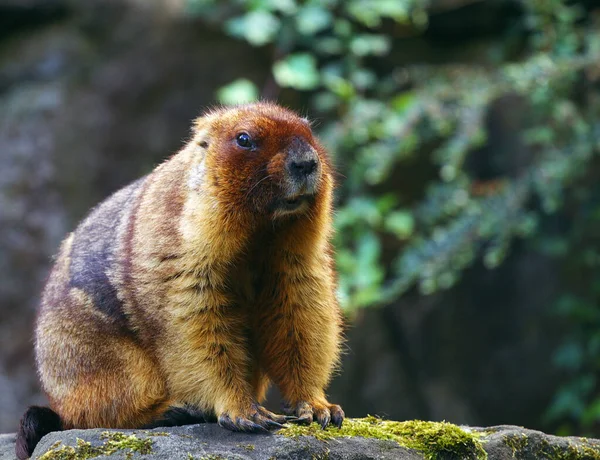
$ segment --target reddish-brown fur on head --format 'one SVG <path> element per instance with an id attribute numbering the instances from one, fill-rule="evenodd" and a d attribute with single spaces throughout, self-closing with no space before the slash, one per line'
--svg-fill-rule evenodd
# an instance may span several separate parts
<path id="1" fill-rule="evenodd" d="M 288 110 L 270 103 L 261 103 L 233 108 L 214 110 L 196 121 L 196 143 L 206 148 L 205 164 L 202 169 L 207 175 L 204 182 L 210 184 L 211 193 L 236 213 L 250 212 L 260 216 L 279 217 L 283 215 L 300 214 L 314 207 L 323 191 L 332 186 L 330 161 L 324 149 L 313 135 L 309 122 Z M 295 164 L 305 165 L 314 161 L 314 169 L 307 178 L 295 175 L 292 170 Z M 237 139 L 239 135 L 246 135 L 252 144 L 249 148 L 240 146 Z"/>

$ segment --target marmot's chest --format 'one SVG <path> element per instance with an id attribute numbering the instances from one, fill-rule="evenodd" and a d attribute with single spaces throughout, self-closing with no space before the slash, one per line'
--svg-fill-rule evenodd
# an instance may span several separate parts
<path id="1" fill-rule="evenodd" d="M 276 275 L 273 269 L 273 264 L 268 249 L 264 248 L 262 253 L 254 251 L 245 252 L 233 260 L 223 263 L 219 261 L 208 264 L 204 263 L 201 257 L 193 261 L 189 257 L 187 261 L 181 260 L 186 265 L 185 269 L 173 267 L 170 269 L 176 274 L 166 278 L 171 285 L 166 291 L 167 296 L 174 294 L 178 299 L 180 294 L 187 293 L 195 298 L 189 301 L 196 303 L 201 309 L 206 302 L 213 303 L 212 299 L 222 299 L 223 306 L 251 307 L 258 302 L 260 297 L 266 294 L 265 289 L 275 281 Z M 212 307 L 218 307 L 215 303 Z M 180 274 L 184 276 L 176 276 Z"/>
<path id="2" fill-rule="evenodd" d="M 271 284 L 276 281 L 272 279 L 274 275 L 268 251 L 265 247 L 262 254 L 254 252 L 249 253 L 235 262 L 231 267 L 227 276 L 227 287 L 238 303 L 247 307 L 252 310 L 258 301 L 264 296 L 267 285 Z"/>

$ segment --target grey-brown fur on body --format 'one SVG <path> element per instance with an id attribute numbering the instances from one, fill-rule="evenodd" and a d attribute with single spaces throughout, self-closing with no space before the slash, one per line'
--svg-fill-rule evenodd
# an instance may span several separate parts
<path id="1" fill-rule="evenodd" d="M 270 381 L 279 386 L 291 412 L 305 421 L 342 424 L 343 410 L 327 401 L 323 392 L 340 357 L 341 319 L 335 296 L 335 279 L 330 246 L 333 178 L 328 158 L 304 120 L 275 105 L 265 103 L 212 112 L 197 120 L 192 140 L 179 152 L 148 175 L 104 200 L 63 242 L 44 293 L 36 330 L 36 355 L 41 382 L 64 427 L 140 427 L 156 421 L 170 406 L 187 405 L 216 414 L 222 427 L 251 431 L 276 427 L 285 420 L 260 406 Z M 247 133 L 252 143 L 248 148 L 238 138 L 240 133 Z"/>

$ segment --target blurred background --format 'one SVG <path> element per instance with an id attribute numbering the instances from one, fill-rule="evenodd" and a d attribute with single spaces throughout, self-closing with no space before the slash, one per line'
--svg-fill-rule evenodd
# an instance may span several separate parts
<path id="1" fill-rule="evenodd" d="M 600 85 L 600 6 L 597 1 L 526 0 L 86 0 L 0 0 L 0 432 L 12 432 L 27 405 L 43 402 L 33 367 L 32 328 L 40 291 L 59 243 L 94 204 L 176 152 L 187 139 L 191 120 L 208 107 L 263 98 L 278 101 L 315 120 L 315 129 L 335 158 L 339 176 L 336 219 L 339 296 L 348 318 L 347 344 L 342 371 L 330 386 L 331 401 L 341 403 L 349 416 L 376 414 L 400 420 L 418 418 L 476 425 L 515 424 L 562 434 L 600 436 Z"/>

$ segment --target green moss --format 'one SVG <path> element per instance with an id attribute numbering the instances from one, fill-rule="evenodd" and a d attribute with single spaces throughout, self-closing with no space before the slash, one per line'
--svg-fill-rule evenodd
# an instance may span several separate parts
<path id="1" fill-rule="evenodd" d="M 150 439 L 140 439 L 134 434 L 129 435 L 119 432 L 107 432 L 102 433 L 100 437 L 104 440 L 103 444 L 99 446 L 94 446 L 90 443 L 78 438 L 75 447 L 62 445 L 60 441 L 52 445 L 49 450 L 39 457 L 39 460 L 83 460 L 97 457 L 103 455 L 110 455 L 121 450 L 126 450 L 125 454 L 127 458 L 131 458 L 134 452 L 142 454 L 149 454 L 152 450 L 153 441 Z"/>
<path id="2" fill-rule="evenodd" d="M 255 449 L 255 445 L 253 444 L 238 444 L 237 446 L 244 449 L 248 451 L 254 451 Z"/>
<path id="3" fill-rule="evenodd" d="M 143 434 L 144 434 L 151 437 L 163 437 L 170 436 L 170 433 L 166 432 L 157 432 L 145 430 L 144 429 Z"/>
<path id="4" fill-rule="evenodd" d="M 226 458 L 220 455 L 216 454 L 208 454 L 210 455 L 203 456 L 199 459 L 202 460 L 227 460 Z"/>
<path id="5" fill-rule="evenodd" d="M 449 458 L 472 459 L 486 459 L 487 455 L 482 446 L 479 434 L 468 432 L 453 424 L 442 422 L 409 421 L 405 422 L 385 421 L 372 416 L 360 419 L 346 419 L 342 428 L 329 427 L 323 430 L 315 423 L 309 426 L 291 425 L 277 432 L 288 437 L 313 436 L 318 439 L 325 441 L 340 437 L 361 437 L 395 441 L 402 446 L 421 451 L 427 459 Z"/>
<path id="6" fill-rule="evenodd" d="M 107 432 L 109 431 L 101 433 L 101 439 L 107 440 L 103 446 L 104 451 L 108 454 L 110 454 L 118 450 L 128 449 L 132 452 L 137 452 L 141 454 L 148 454 L 152 452 L 153 441 L 150 439 L 140 439 L 134 434 L 128 435 L 118 432 Z"/>
<path id="7" fill-rule="evenodd" d="M 318 454 L 315 454 L 313 455 L 311 460 L 329 460 L 330 458 L 330 450 L 328 449 L 324 449 L 326 450 Z"/>
<path id="8" fill-rule="evenodd" d="M 584 444 L 575 445 L 570 440 L 566 447 L 562 446 L 552 445 L 546 441 L 544 441 L 539 449 L 535 453 L 536 457 L 545 457 L 551 460 L 600 460 L 600 446 L 592 446 Z"/>
<path id="9" fill-rule="evenodd" d="M 514 459 L 517 453 L 523 450 L 527 447 L 528 441 L 528 437 L 524 434 L 519 435 L 510 435 L 504 436 L 504 443 L 512 449 L 512 455 Z"/>
<path id="10" fill-rule="evenodd" d="M 582 445 L 578 447 L 577 448 L 577 449 L 580 453 L 582 458 L 593 460 L 600 460 L 600 446 L 592 446 Z"/>
<path id="11" fill-rule="evenodd" d="M 513 458 L 545 458 L 549 460 L 600 460 L 600 445 L 591 445 L 587 439 L 583 438 L 580 439 L 581 444 L 575 444 L 569 440 L 566 445 L 564 443 L 556 444 L 552 444 L 545 439 L 543 439 L 536 443 L 529 443 L 529 438 L 524 434 L 519 435 L 509 435 L 504 437 L 504 441 L 512 450 L 512 454 Z"/>
<path id="12" fill-rule="evenodd" d="M 86 442 L 78 438 L 76 447 L 62 445 L 60 441 L 53 444 L 49 450 L 39 457 L 39 460 L 75 460 L 93 458 L 102 454 L 88 442 Z"/>

